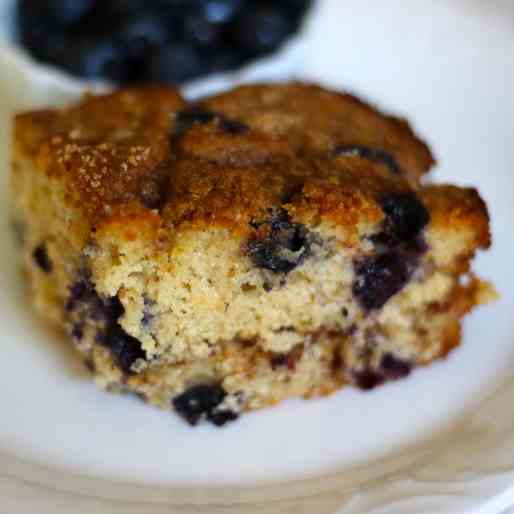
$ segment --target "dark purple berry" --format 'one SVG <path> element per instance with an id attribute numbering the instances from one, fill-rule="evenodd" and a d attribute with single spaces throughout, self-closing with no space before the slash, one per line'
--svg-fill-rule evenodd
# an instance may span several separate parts
<path id="1" fill-rule="evenodd" d="M 173 399 L 172 404 L 178 414 L 190 424 L 195 426 L 200 420 L 206 419 L 219 426 L 224 424 L 237 418 L 237 414 L 231 411 L 217 408 L 223 401 L 226 396 L 224 389 L 219 384 L 200 384 L 190 388 Z"/>
<path id="2" fill-rule="evenodd" d="M 156 13 L 150 13 L 142 15 L 138 14 L 124 21 L 121 25 L 115 32 L 115 41 L 123 48 L 132 68 L 131 78 L 134 82 L 140 80 L 141 76 L 144 71 L 145 61 L 150 54 L 157 48 L 166 44 L 173 36 L 169 26 L 163 18 Z"/>
<path id="3" fill-rule="evenodd" d="M 24 22 L 37 24 L 52 25 L 71 26 L 81 21 L 92 9 L 97 0 L 19 0 L 18 7 L 19 15 Z"/>
<path id="4" fill-rule="evenodd" d="M 96 292 L 92 283 L 89 270 L 81 272 L 78 280 L 70 286 L 68 299 L 65 308 L 69 314 L 84 304 L 90 304 L 94 300 L 99 306 L 103 306 L 100 298 Z"/>
<path id="5" fill-rule="evenodd" d="M 35 261 L 41 270 L 47 274 L 52 272 L 53 268 L 53 264 L 51 260 L 48 255 L 47 248 L 46 250 L 46 245 L 43 243 L 37 246 L 33 252 L 33 257 Z"/>
<path id="6" fill-rule="evenodd" d="M 353 156 L 379 163 L 386 165 L 393 174 L 400 175 L 401 171 L 394 157 L 390 154 L 380 149 L 359 145 L 345 145 L 339 146 L 335 149 L 335 156 Z"/>
<path id="7" fill-rule="evenodd" d="M 414 192 L 403 192 L 401 193 L 393 193 L 384 197 L 381 202 L 382 208 L 386 216 L 385 228 L 385 232 L 390 235 L 396 240 L 400 242 L 405 242 L 410 241 L 416 238 L 429 222 L 430 216 L 426 208 L 421 202 Z"/>
<path id="8" fill-rule="evenodd" d="M 235 120 L 232 120 L 223 116 L 218 116 L 219 124 L 223 131 L 229 134 L 236 135 L 243 134 L 249 131 L 249 127 L 243 123 Z"/>
<path id="9" fill-rule="evenodd" d="M 78 322 L 73 325 L 71 332 L 71 335 L 75 341 L 76 341 L 80 342 L 82 339 L 84 335 L 84 323 L 82 322 Z"/>
<path id="10" fill-rule="evenodd" d="M 118 82 L 124 82 L 131 72 L 130 64 L 126 48 L 119 44 L 114 40 L 110 38 L 92 37 L 80 37 L 70 42 L 63 50 L 59 56 L 59 64 L 70 72 L 86 78 L 96 78 L 103 77 Z"/>
<path id="11" fill-rule="evenodd" d="M 274 7 L 270 5 L 259 8 L 249 9 L 241 16 L 236 28 L 234 36 L 236 43 L 253 55 L 264 54 L 272 51 L 282 44 L 293 31 L 294 27 L 291 19 L 286 12 L 282 10 L 278 7 Z"/>
<path id="12" fill-rule="evenodd" d="M 227 133 L 235 135 L 247 132 L 250 129 L 244 124 L 235 120 L 232 120 L 220 114 L 202 109 L 201 107 L 196 106 L 189 109 L 177 113 L 175 121 L 175 136 L 179 137 L 184 135 L 186 133 L 195 125 L 203 125 L 217 121 L 222 129 Z"/>
<path id="13" fill-rule="evenodd" d="M 400 359 L 396 357 L 390 353 L 386 353 L 382 358 L 380 366 L 381 371 L 385 378 L 392 380 L 400 379 L 409 375 L 412 369 L 412 365 L 408 362 L 404 360 Z"/>
<path id="14" fill-rule="evenodd" d="M 132 371 L 132 366 L 138 359 L 146 360 L 146 352 L 142 349 L 140 341 L 126 333 L 120 325 L 117 323 L 107 328 L 106 334 L 101 335 L 98 342 L 104 346 L 110 349 L 116 360 L 119 366 L 125 373 L 130 374 Z"/>
<path id="15" fill-rule="evenodd" d="M 222 37 L 222 28 L 218 25 L 214 24 L 197 12 L 193 12 L 183 20 L 183 34 L 186 40 L 195 46 L 216 47 L 221 43 Z"/>
<path id="16" fill-rule="evenodd" d="M 352 376 L 355 384 L 361 389 L 366 390 L 370 390 L 390 380 L 397 380 L 408 376 L 412 370 L 412 365 L 406 361 L 396 357 L 392 353 L 387 353 L 383 355 L 378 368 L 374 369 L 370 367 L 353 373 Z"/>
<path id="17" fill-rule="evenodd" d="M 312 238 L 304 225 L 293 222 L 285 211 L 281 210 L 265 222 L 256 223 L 252 225 L 260 231 L 264 229 L 267 234 L 263 237 L 255 236 L 249 240 L 246 246 L 247 253 L 255 266 L 275 272 L 289 273 L 298 266 L 310 255 Z"/>
<path id="18" fill-rule="evenodd" d="M 282 0 L 285 6 L 291 9 L 297 13 L 300 12 L 304 11 L 308 9 L 312 6 L 313 2 L 313 0 Z"/>
<path id="19" fill-rule="evenodd" d="M 161 82 L 171 84 L 178 84 L 198 77 L 209 72 L 209 61 L 195 48 L 185 44 L 178 44 L 163 47 L 150 57 L 147 64 L 147 73 L 146 77 L 151 81 Z"/>
<path id="20" fill-rule="evenodd" d="M 237 68 L 245 62 L 245 57 L 239 54 L 229 47 L 221 47 L 209 57 L 210 73 L 218 73 Z"/>
<path id="21" fill-rule="evenodd" d="M 372 369 L 365 369 L 360 371 L 353 373 L 353 378 L 355 385 L 359 388 L 363 390 L 371 390 L 380 385 L 384 382 L 384 378 L 381 374 L 376 371 Z"/>
<path id="22" fill-rule="evenodd" d="M 272 51 L 285 41 L 298 27 L 311 2 L 307 0 L 287 0 L 280 2 L 249 0 L 104 0 L 18 0 L 18 24 L 21 41 L 37 59 L 59 66 L 72 73 L 88 78 L 103 78 L 122 83 L 159 82 L 178 84 L 207 74 L 236 68 L 252 58 Z"/>
<path id="23" fill-rule="evenodd" d="M 84 364 L 86 368 L 89 372 L 94 373 L 96 372 L 96 367 L 92 358 L 87 358 L 84 360 Z"/>
<path id="24" fill-rule="evenodd" d="M 83 271 L 77 281 L 71 286 L 68 300 L 65 307 L 67 312 L 76 320 L 72 331 L 75 331 L 79 326 L 81 331 L 88 321 L 94 321 L 100 325 L 100 330 L 97 336 L 97 342 L 110 349 L 121 370 L 128 374 L 132 372 L 132 366 L 138 358 L 146 360 L 146 352 L 142 349 L 140 341 L 126 333 L 118 322 L 124 312 L 124 308 L 118 297 L 102 298 L 97 292 L 91 279 L 90 271 Z"/>
<path id="25" fill-rule="evenodd" d="M 357 263 L 355 269 L 357 277 L 353 287 L 353 293 L 366 310 L 379 309 L 385 305 L 389 299 L 401 290 L 408 282 L 417 264 L 417 258 L 413 261 L 400 253 L 402 252 L 393 251 L 375 256 L 369 257 Z"/>
<path id="26" fill-rule="evenodd" d="M 226 423 L 234 421 L 238 419 L 239 415 L 231 410 L 215 410 L 207 415 L 207 419 L 216 426 L 220 427 L 225 425 Z"/>
<path id="27" fill-rule="evenodd" d="M 152 311 L 153 306 L 154 308 L 155 303 L 154 301 L 145 296 L 144 299 L 144 304 L 143 315 L 141 323 L 143 327 L 148 328 L 151 324 L 155 316 L 153 312 Z"/>
<path id="28" fill-rule="evenodd" d="M 149 4 L 148 0 L 110 0 L 104 1 L 97 0 L 97 7 L 96 11 L 98 16 L 103 16 L 111 22 L 115 20 L 122 20 L 134 17 L 144 13 Z"/>
<path id="29" fill-rule="evenodd" d="M 210 111 L 206 111 L 200 107 L 196 106 L 177 113 L 175 120 L 175 135 L 179 137 L 187 133 L 195 124 L 202 125 L 213 122 L 216 118 L 216 114 Z"/>
<path id="30" fill-rule="evenodd" d="M 243 9 L 246 0 L 205 0 L 201 2 L 201 7 L 203 15 L 208 21 L 214 24 L 225 24 L 233 21 L 239 12 Z"/>

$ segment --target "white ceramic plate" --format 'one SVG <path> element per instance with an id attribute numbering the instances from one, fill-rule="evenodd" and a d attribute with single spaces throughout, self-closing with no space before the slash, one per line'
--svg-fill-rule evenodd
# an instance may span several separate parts
<path id="1" fill-rule="evenodd" d="M 69 346 L 29 311 L 6 221 L 6 171 L 1 177 L 0 338 L 2 362 L 0 377 L 0 513 L 5 514 L 117 514 L 204 513 L 407 514 L 496 512 L 514 503 L 514 272 L 514 6 L 509 2 L 394 0 L 322 0 L 302 38 L 277 58 L 255 65 L 237 76 L 220 77 L 190 87 L 189 94 L 215 90 L 239 80 L 293 78 L 321 81 L 333 87 L 353 89 L 390 110 L 408 116 L 433 147 L 441 164 L 435 173 L 436 179 L 476 185 L 490 205 L 495 243 L 492 251 L 479 257 L 476 266 L 480 274 L 494 281 L 503 297 L 500 302 L 477 310 L 465 323 L 464 344 L 447 359 L 398 382 L 366 394 L 347 389 L 331 397 L 313 401 L 291 401 L 267 411 L 250 414 L 225 429 L 190 428 L 175 417 L 150 408 L 130 398 L 112 396 L 94 388 Z M 7 116 L 15 109 L 60 102 L 76 96 L 83 85 L 32 63 L 9 48 L 0 50 L 0 157 L 7 168 Z"/>

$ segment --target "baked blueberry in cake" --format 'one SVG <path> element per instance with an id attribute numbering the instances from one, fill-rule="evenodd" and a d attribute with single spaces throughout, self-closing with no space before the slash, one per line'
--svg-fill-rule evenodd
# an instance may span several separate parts
<path id="1" fill-rule="evenodd" d="M 353 96 L 297 83 L 246 86 L 190 104 L 175 90 L 164 87 L 138 87 L 100 96 L 88 96 L 72 107 L 20 114 L 15 118 L 12 178 L 12 216 L 15 227 L 23 227 L 23 255 L 37 309 L 65 329 L 99 384 L 109 390 L 133 392 L 153 405 L 175 411 L 191 425 L 206 421 L 222 426 L 248 411 L 270 406 L 290 397 L 327 395 L 347 384 L 367 390 L 391 380 L 406 378 L 415 369 L 447 355 L 460 341 L 461 320 L 468 311 L 493 297 L 491 286 L 474 276 L 470 266 L 477 250 L 490 247 L 488 209 L 475 189 L 420 182 L 434 162 L 430 151 L 403 120 L 382 113 Z"/>

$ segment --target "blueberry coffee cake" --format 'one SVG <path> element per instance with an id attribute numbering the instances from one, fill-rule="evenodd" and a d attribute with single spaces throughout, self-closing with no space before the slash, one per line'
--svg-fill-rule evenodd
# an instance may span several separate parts
<path id="1" fill-rule="evenodd" d="M 491 245 L 487 209 L 476 190 L 445 185 L 424 185 L 420 179 L 434 163 L 430 151 L 403 120 L 388 116 L 350 95 L 327 91 L 310 84 L 250 85 L 191 104 L 167 87 L 139 87 L 100 96 L 88 96 L 70 108 L 23 113 L 15 118 L 12 181 L 12 220 L 22 247 L 34 304 L 42 314 L 64 328 L 99 384 L 109 390 L 135 393 L 153 405 L 174 410 L 193 425 L 205 419 L 219 426 L 236 418 L 243 412 L 273 405 L 287 398 L 325 396 L 347 383 L 365 390 L 408 375 L 413 368 L 443 357 L 459 343 L 461 317 L 494 294 L 490 286 L 475 277 L 469 266 L 476 251 Z"/>

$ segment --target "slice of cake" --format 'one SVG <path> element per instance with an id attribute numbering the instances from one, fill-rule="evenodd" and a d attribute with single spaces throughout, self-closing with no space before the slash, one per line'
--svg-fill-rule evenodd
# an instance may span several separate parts
<path id="1" fill-rule="evenodd" d="M 70 109 L 42 111 L 19 115 L 15 121 L 12 183 L 13 221 L 22 242 L 25 267 L 30 278 L 34 303 L 42 314 L 68 330 L 70 337 L 101 385 L 111 390 L 135 392 L 154 405 L 178 411 L 192 425 L 205 418 L 218 425 L 236 418 L 241 412 L 271 405 L 291 396 L 311 397 L 328 394 L 347 383 L 366 389 L 408 375 L 411 369 L 442 357 L 460 342 L 460 320 L 472 307 L 492 297 L 491 288 L 473 276 L 469 265 L 477 249 L 491 245 L 487 209 L 475 190 L 443 185 L 420 186 L 419 178 L 434 164 L 430 152 L 405 123 L 382 114 L 353 97 L 303 84 L 246 86 L 191 106 L 172 89 L 155 87 L 123 90 L 110 95 L 88 97 Z"/>

